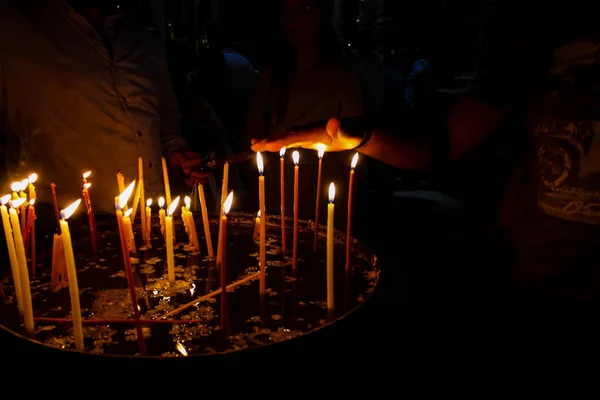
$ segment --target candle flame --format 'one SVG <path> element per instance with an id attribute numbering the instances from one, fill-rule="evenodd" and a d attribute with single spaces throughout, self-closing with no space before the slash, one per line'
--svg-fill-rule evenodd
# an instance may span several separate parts
<path id="1" fill-rule="evenodd" d="M 286 147 L 282 147 L 279 152 L 280 156 L 281 157 L 283 158 L 286 152 Z"/>
<path id="2" fill-rule="evenodd" d="M 358 162 L 359 154 L 360 153 L 356 153 L 353 158 L 351 164 L 351 169 L 355 169 Z"/>
<path id="3" fill-rule="evenodd" d="M 33 173 L 29 175 L 28 179 L 29 183 L 33 184 L 34 183 L 37 181 L 38 175 L 35 173 Z"/>
<path id="4" fill-rule="evenodd" d="M 152 199 L 150 197 L 148 200 L 147 198 L 146 205 L 147 207 L 151 207 L 152 203 Z"/>
<path id="5" fill-rule="evenodd" d="M 131 213 L 132 215 L 133 209 L 134 208 L 129 208 L 128 210 L 124 212 L 124 217 L 130 217 Z"/>
<path id="6" fill-rule="evenodd" d="M 24 198 L 20 198 L 18 199 L 10 202 L 10 203 L 13 208 L 18 208 L 27 200 Z"/>
<path id="7" fill-rule="evenodd" d="M 163 208 L 165 204 L 165 200 L 164 197 L 159 197 L 158 202 L 158 204 L 161 209 Z"/>
<path id="8" fill-rule="evenodd" d="M 6 195 L 0 198 L 0 202 L 2 205 L 6 205 L 10 200 L 12 196 L 9 194 Z"/>
<path id="9" fill-rule="evenodd" d="M 257 218 L 260 218 L 261 217 L 261 213 L 260 209 L 257 213 Z"/>
<path id="10" fill-rule="evenodd" d="M 299 163 L 300 156 L 298 151 L 294 151 L 292 154 L 293 161 L 295 165 L 298 165 Z"/>
<path id="11" fill-rule="evenodd" d="M 84 180 L 85 179 L 89 178 L 90 174 L 91 176 L 91 171 L 88 171 L 82 174 Z"/>
<path id="12" fill-rule="evenodd" d="M 184 198 L 184 202 L 187 209 L 189 210 L 191 206 L 191 200 L 189 196 L 187 196 Z"/>
<path id="13" fill-rule="evenodd" d="M 134 189 L 135 185 L 135 180 L 129 184 L 129 186 L 119 195 L 118 200 L 118 205 L 120 209 L 126 208 L 125 207 Z"/>
<path id="14" fill-rule="evenodd" d="M 91 183 L 85 183 L 83 186 L 84 189 L 89 189 L 91 187 Z"/>
<path id="15" fill-rule="evenodd" d="M 61 211 L 61 218 L 65 220 L 69 218 L 75 211 L 81 203 L 81 199 L 79 199 L 73 203 L 66 208 Z"/>
<path id="16" fill-rule="evenodd" d="M 256 161 L 257 161 L 258 173 L 262 175 L 264 171 L 264 167 L 263 160 L 262 156 L 260 152 L 257 152 Z"/>
<path id="17" fill-rule="evenodd" d="M 30 199 L 29 204 L 29 206 L 34 206 L 35 202 L 35 199 Z"/>
<path id="18" fill-rule="evenodd" d="M 29 183 L 29 180 L 27 179 L 23 179 L 20 183 L 20 191 L 24 191 L 27 187 Z"/>
<path id="19" fill-rule="evenodd" d="M 176 346 L 177 350 L 184 356 L 188 356 L 188 354 L 185 348 L 182 344 L 183 343 L 178 342 Z"/>
<path id="20" fill-rule="evenodd" d="M 226 215 L 228 214 L 232 205 L 233 199 L 233 191 L 231 191 L 223 205 L 224 213 Z"/>
<path id="21" fill-rule="evenodd" d="M 11 189 L 13 192 L 17 192 L 21 190 L 21 183 L 19 182 L 13 182 L 11 185 Z"/>
<path id="22" fill-rule="evenodd" d="M 180 200 L 180 196 L 177 196 L 172 202 L 167 212 L 167 213 L 170 217 L 174 212 L 175 211 Z"/>
<path id="23" fill-rule="evenodd" d="M 329 187 L 329 202 L 332 203 L 334 202 L 335 196 L 335 186 L 333 182 L 332 182 Z"/>
<path id="24" fill-rule="evenodd" d="M 321 160 L 323 158 L 325 151 L 326 147 L 325 144 L 321 143 L 319 143 L 316 145 L 318 152 L 318 156 Z"/>

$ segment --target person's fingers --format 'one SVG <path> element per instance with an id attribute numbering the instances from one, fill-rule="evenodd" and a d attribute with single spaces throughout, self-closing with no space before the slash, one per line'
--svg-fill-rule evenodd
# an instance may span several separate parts
<path id="1" fill-rule="evenodd" d="M 251 141 L 251 145 L 256 144 L 254 143 L 258 142 L 258 139 L 252 138 Z"/>
<path id="2" fill-rule="evenodd" d="M 196 158 L 191 158 L 186 160 L 181 163 L 181 167 L 184 171 L 186 173 L 190 173 L 191 169 L 202 164 L 203 160 L 201 157 L 194 157 Z"/>

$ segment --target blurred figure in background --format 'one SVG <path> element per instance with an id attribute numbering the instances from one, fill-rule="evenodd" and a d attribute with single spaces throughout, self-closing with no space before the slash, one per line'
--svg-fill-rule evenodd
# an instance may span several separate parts
<path id="1" fill-rule="evenodd" d="M 273 46 L 271 59 L 261 68 L 248 113 L 246 136 L 248 146 L 251 138 L 260 138 L 298 126 L 326 120 L 332 115 L 342 117 L 359 116 L 363 114 L 363 105 L 360 83 L 355 73 L 344 62 L 338 40 L 330 18 L 330 2 L 314 0 L 282 0 L 279 18 L 280 41 Z M 299 211 L 301 219 L 314 219 L 318 160 L 316 151 L 300 150 L 302 196 L 307 200 L 302 202 Z M 332 181 L 339 183 L 346 181 L 352 153 L 325 154 L 324 160 L 321 216 L 325 211 L 325 202 L 326 183 Z M 270 166 L 265 168 L 267 186 L 266 206 L 269 213 L 280 213 L 278 168 L 274 167 L 278 162 L 278 155 L 265 154 L 265 163 Z M 287 171 L 286 186 L 291 192 L 287 194 L 292 198 L 293 172 L 290 151 L 286 155 Z M 340 210 L 339 228 L 345 225 L 344 212 Z M 249 172 L 255 175 L 255 166 Z M 346 188 L 339 186 L 340 193 Z M 249 199 L 258 198 L 250 195 Z M 257 203 L 253 209 L 258 209 Z"/>

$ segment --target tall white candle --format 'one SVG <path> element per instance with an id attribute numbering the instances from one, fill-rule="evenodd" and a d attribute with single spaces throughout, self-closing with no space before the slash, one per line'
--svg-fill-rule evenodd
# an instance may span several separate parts
<path id="1" fill-rule="evenodd" d="M 81 199 L 79 199 L 61 212 L 61 232 L 64 248 L 67 271 L 67 275 L 71 304 L 71 312 L 73 324 L 76 350 L 83 351 L 84 347 L 81 311 L 77 275 L 75 262 L 70 231 L 67 220 L 74 212 L 80 204 Z"/>
<path id="2" fill-rule="evenodd" d="M 167 215 L 165 217 L 166 250 L 167 259 L 168 275 L 169 283 L 174 284 L 175 282 L 174 250 L 173 241 L 174 243 L 173 232 L 173 220 L 172 216 L 180 200 L 179 196 L 173 200 L 167 211 Z"/>
<path id="3" fill-rule="evenodd" d="M 6 204 L 11 200 L 11 195 L 9 194 L 0 198 L 0 209 L 8 251 L 15 292 L 15 298 L 16 296 L 19 311 L 23 314 L 23 309 L 22 290 L 20 282 L 20 277 L 19 266 L 12 232 L 12 228 L 10 224 L 8 211 Z"/>
<path id="4" fill-rule="evenodd" d="M 9 211 L 15 246 L 19 269 L 19 279 L 20 281 L 23 304 L 23 310 L 25 330 L 29 333 L 33 333 L 34 331 L 33 309 L 31 295 L 29 275 L 27 264 L 27 259 L 18 215 L 16 211 L 25 201 L 25 197 L 20 199 L 11 201 L 11 207 Z"/>

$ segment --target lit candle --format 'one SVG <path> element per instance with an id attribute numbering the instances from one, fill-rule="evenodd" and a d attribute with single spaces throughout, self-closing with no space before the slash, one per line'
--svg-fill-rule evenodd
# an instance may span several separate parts
<path id="1" fill-rule="evenodd" d="M 143 167 L 143 158 L 140 156 L 138 159 L 138 185 L 141 186 L 139 194 L 140 213 L 141 225 L 142 238 L 146 239 L 148 235 L 147 230 L 146 208 L 144 207 L 146 203 L 145 196 L 144 174 Z"/>
<path id="2" fill-rule="evenodd" d="M 36 261 L 37 253 L 36 255 L 35 221 L 37 218 L 34 205 L 35 203 L 35 198 L 31 198 L 29 202 L 28 213 L 28 219 L 27 238 L 29 238 L 29 243 L 31 263 L 31 274 L 35 279 L 36 273 Z"/>
<path id="3" fill-rule="evenodd" d="M 118 186 L 119 193 L 123 193 L 125 191 L 124 176 L 122 171 L 118 170 L 117 172 L 117 176 Z M 123 209 L 126 210 L 128 209 L 127 205 L 125 205 Z"/>
<path id="4" fill-rule="evenodd" d="M 260 279 L 259 292 L 262 296 L 265 292 L 266 282 L 266 223 L 265 190 L 264 167 L 262 156 L 259 151 L 257 154 L 257 164 L 259 176 L 259 204 L 261 216 L 260 221 L 260 231 L 259 254 Z"/>
<path id="5" fill-rule="evenodd" d="M 51 189 L 54 207 L 55 211 L 55 215 L 57 224 L 57 228 L 60 235 L 60 219 L 58 203 L 56 193 L 56 184 L 53 182 L 51 182 Z"/>
<path id="6" fill-rule="evenodd" d="M 168 277 L 170 284 L 175 284 L 174 248 L 173 243 L 174 242 L 173 233 L 173 221 L 172 216 L 179 202 L 180 198 L 179 195 L 171 204 L 168 209 L 165 218 L 166 247 L 167 262 L 168 272 Z"/>
<path id="7" fill-rule="evenodd" d="M 221 195 L 220 212 L 223 212 L 224 203 L 226 199 L 226 195 L 228 190 L 228 182 L 229 168 L 229 164 L 227 161 L 224 166 L 223 173 L 223 177 Z M 216 262 L 218 266 L 220 263 L 220 256 L 221 254 L 218 245 L 217 254 L 217 258 Z M 221 232 L 221 227 L 222 221 L 220 218 L 219 225 L 219 232 Z"/>
<path id="8" fill-rule="evenodd" d="M 193 247 L 196 252 L 199 252 L 200 250 L 193 214 L 190 210 L 191 202 L 190 197 L 186 196 L 184 199 L 186 211 L 188 228 L 189 232 L 190 245 Z"/>
<path id="9" fill-rule="evenodd" d="M 166 242 L 165 229 L 165 209 L 164 211 L 165 200 L 163 197 L 159 197 L 158 204 L 160 209 L 159 212 L 160 230 L 162 235 Z"/>
<path id="10" fill-rule="evenodd" d="M 18 260 L 14 241 L 12 233 L 12 228 L 10 224 L 8 210 L 6 205 L 11 199 L 11 195 L 9 194 L 0 198 L 0 209 L 8 251 L 15 292 L 15 298 L 16 296 L 19 311 L 23 314 L 24 310 L 23 308 L 22 291 L 20 280 L 20 276 Z"/>
<path id="11" fill-rule="evenodd" d="M 22 234 L 19 223 L 19 218 L 16 210 L 25 202 L 25 198 L 19 198 L 21 199 L 11 201 L 11 207 L 9 211 L 15 246 L 19 269 L 19 277 L 21 288 L 23 304 L 23 310 L 25 326 L 26 331 L 30 333 L 34 332 L 33 312 L 29 276 L 27 265 L 27 260 L 25 252 Z"/>
<path id="12" fill-rule="evenodd" d="M 129 252 L 135 252 L 136 250 L 135 240 L 132 227 L 132 223 L 130 217 L 133 210 L 129 209 L 124 212 L 123 219 L 123 227 L 126 241 Z"/>
<path id="13" fill-rule="evenodd" d="M 162 167 L 164 183 L 166 202 L 167 208 L 170 207 L 171 201 L 171 195 L 169 179 L 168 170 L 166 159 L 163 156 L 161 160 L 162 162 Z"/>
<path id="14" fill-rule="evenodd" d="M 352 241 L 351 238 L 352 214 L 353 202 L 353 191 L 354 181 L 355 169 L 358 163 L 359 153 L 356 153 L 353 158 L 351 164 L 351 168 L 349 181 L 348 198 L 347 222 L 346 245 L 346 250 L 345 271 L 349 272 L 351 256 Z"/>
<path id="15" fill-rule="evenodd" d="M 82 322 L 77 275 L 71 237 L 69 226 L 67 220 L 74 212 L 81 202 L 81 198 L 68 207 L 61 211 L 61 226 L 62 236 L 66 265 L 68 282 L 71 304 L 71 316 L 73 323 L 76 350 L 83 351 L 84 348 Z"/>
<path id="16" fill-rule="evenodd" d="M 334 282 L 334 253 L 333 255 L 334 247 L 334 208 L 335 190 L 335 186 L 332 181 L 329 187 L 328 221 L 327 222 L 327 306 L 330 311 L 334 308 L 334 296 L 333 292 Z"/>
<path id="17" fill-rule="evenodd" d="M 21 183 L 19 182 L 13 182 L 11 185 L 12 194 L 11 199 L 11 200 L 15 200 L 19 199 L 19 194 L 18 192 L 20 191 Z"/>
<path id="18" fill-rule="evenodd" d="M 88 223 L 89 227 L 93 253 L 95 257 L 97 254 L 97 236 L 95 216 L 91 202 L 89 190 L 92 184 L 87 181 L 91 174 L 91 171 L 88 171 L 82 174 L 83 180 L 83 188 L 82 192 L 84 204 L 86 208 L 88 219 Z"/>
<path id="19" fill-rule="evenodd" d="M 206 203 L 205 197 L 205 193 L 202 184 L 198 184 L 199 194 L 201 203 L 201 207 L 203 222 L 206 241 L 208 251 L 208 255 L 210 259 L 214 259 L 214 255 L 211 235 L 209 222 Z"/>
<path id="20" fill-rule="evenodd" d="M 28 178 L 29 183 L 28 188 L 29 194 L 29 198 L 32 199 L 36 200 L 36 192 L 34 184 L 37 180 L 38 177 L 36 173 L 32 173 Z"/>
<path id="21" fill-rule="evenodd" d="M 261 211 L 259 210 L 255 219 L 255 227 L 253 236 L 253 240 L 256 240 L 260 238 L 260 229 Z"/>
<path id="22" fill-rule="evenodd" d="M 132 212 L 131 216 L 131 220 L 134 221 L 136 216 L 138 207 L 140 200 L 140 193 L 142 186 L 142 184 L 138 181 L 134 195 L 132 206 L 133 211 Z"/>
<path id="23" fill-rule="evenodd" d="M 28 179 L 25 179 L 20 182 L 19 197 L 25 200 L 21 204 L 19 211 L 21 219 L 21 232 L 24 239 L 26 236 L 27 222 L 26 224 L 27 218 L 26 209 L 28 204 L 27 201 L 27 195 L 25 192 L 29 184 Z"/>
<path id="24" fill-rule="evenodd" d="M 121 245 L 125 269 L 126 271 L 132 309 L 135 321 L 138 346 L 139 351 L 141 355 L 146 355 L 146 350 L 140 316 L 140 310 L 138 305 L 134 279 L 129 252 L 125 235 L 123 211 L 134 189 L 135 183 L 135 179 L 119 196 L 115 198 L 116 213 L 121 241 Z"/>
<path id="25" fill-rule="evenodd" d="M 314 238 L 314 246 L 313 250 L 316 254 L 317 248 L 318 237 L 319 225 L 319 221 L 320 199 L 321 195 L 322 175 L 322 164 L 323 158 L 325 151 L 325 145 L 320 143 L 317 145 L 319 162 L 318 160 L 318 171 L 317 182 L 316 201 L 315 217 Z"/>
<path id="26" fill-rule="evenodd" d="M 299 162 L 300 156 L 298 151 L 294 151 L 292 154 L 293 161 L 295 165 L 294 170 L 294 189 L 293 222 L 293 246 L 292 265 L 292 269 L 295 274 L 297 263 L 297 256 L 298 234 L 298 211 L 299 191 L 298 187 L 299 183 L 298 179 L 299 177 Z"/>
<path id="27" fill-rule="evenodd" d="M 217 266 L 220 270 L 221 292 L 221 322 L 220 326 L 222 329 L 226 329 L 227 303 L 227 288 L 226 265 L 226 247 L 227 245 L 226 234 L 227 216 L 233 201 L 233 192 L 231 192 L 226 199 L 223 205 L 223 210 L 221 218 L 222 223 L 220 224 L 219 237 L 219 244 L 218 251 L 222 254 L 219 258 L 220 262 Z"/>
<path id="28" fill-rule="evenodd" d="M 151 210 L 152 200 L 150 197 L 146 202 L 146 208 L 145 212 L 146 222 L 146 234 L 145 239 L 146 243 L 146 247 L 150 247 L 151 245 Z"/>
<path id="29" fill-rule="evenodd" d="M 286 151 L 286 146 L 280 149 L 280 180 L 281 214 L 281 234 L 282 248 L 282 252 L 285 256 L 287 250 L 285 222 L 285 162 L 284 158 Z"/>

